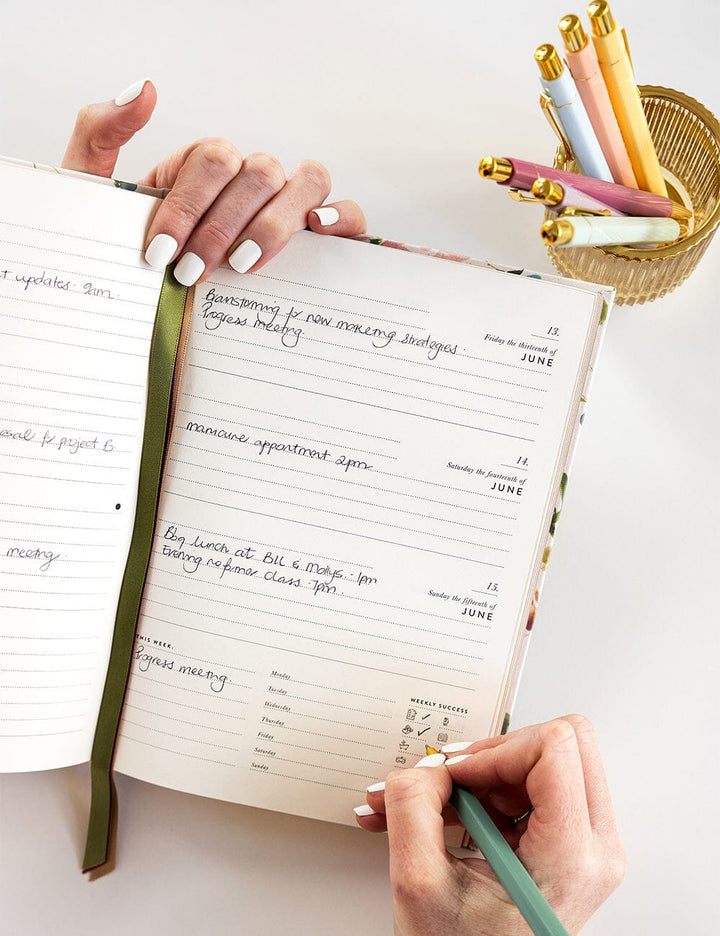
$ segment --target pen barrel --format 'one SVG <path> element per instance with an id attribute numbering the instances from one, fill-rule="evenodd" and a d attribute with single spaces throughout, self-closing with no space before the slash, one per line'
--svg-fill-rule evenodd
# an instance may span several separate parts
<path id="1" fill-rule="evenodd" d="M 638 187 L 632 164 L 615 115 L 594 47 L 589 41 L 581 50 L 572 52 L 566 49 L 565 53 L 568 68 L 573 78 L 613 178 L 614 182 L 633 188 Z"/>
<path id="2" fill-rule="evenodd" d="M 527 871 L 473 793 L 461 787 L 454 786 L 450 801 L 470 835 L 483 853 L 487 861 L 529 925 L 535 936 L 568 936 L 568 933 Z"/>
<path id="3" fill-rule="evenodd" d="M 573 239 L 566 245 L 556 245 L 574 247 L 624 245 L 629 244 L 653 244 L 671 242 L 677 239 L 680 233 L 680 226 L 677 221 L 667 218 L 612 217 L 594 218 L 574 217 L 569 220 L 573 228 Z"/>
<path id="4" fill-rule="evenodd" d="M 665 196 L 667 191 L 648 126 L 622 33 L 617 27 L 607 36 L 592 36 L 601 71 L 620 130 L 627 149 L 638 185 L 641 189 Z"/>
<path id="5" fill-rule="evenodd" d="M 569 143 L 576 163 L 585 175 L 611 182 L 613 177 L 574 81 L 568 71 L 564 70 L 558 78 L 553 79 L 541 78 L 540 82 L 544 91 L 551 99 L 555 115 L 562 130 Z"/>
<path id="6" fill-rule="evenodd" d="M 671 212 L 673 203 L 667 197 L 601 180 L 591 178 L 566 171 L 521 160 L 511 159 L 512 173 L 503 184 L 524 189 L 530 189 L 534 181 L 540 176 L 575 188 L 588 194 L 609 206 L 625 213 L 634 215 L 667 217 Z"/>
<path id="7" fill-rule="evenodd" d="M 569 186 L 565 186 L 563 198 L 556 206 L 546 206 L 552 211 L 559 212 L 568 208 L 576 208 L 588 211 L 603 212 L 610 211 L 610 216 L 617 217 L 626 217 L 626 214 L 577 189 L 574 189 Z"/>

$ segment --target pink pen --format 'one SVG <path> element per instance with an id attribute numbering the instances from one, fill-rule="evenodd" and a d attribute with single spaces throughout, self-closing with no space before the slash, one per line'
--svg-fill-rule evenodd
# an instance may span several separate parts
<path id="1" fill-rule="evenodd" d="M 633 188 L 638 188 L 628 153 L 617 122 L 593 44 L 589 42 L 578 17 L 571 13 L 560 20 L 559 27 L 563 40 L 567 65 L 574 80 L 596 136 L 615 182 Z"/>
<path id="2" fill-rule="evenodd" d="M 512 187 L 529 191 L 536 179 L 543 177 L 575 188 L 595 198 L 610 207 L 631 215 L 653 217 L 669 217 L 679 220 L 686 220 L 692 217 L 692 212 L 664 196 L 648 192 L 522 160 L 487 156 L 480 161 L 479 170 L 481 176 Z"/>

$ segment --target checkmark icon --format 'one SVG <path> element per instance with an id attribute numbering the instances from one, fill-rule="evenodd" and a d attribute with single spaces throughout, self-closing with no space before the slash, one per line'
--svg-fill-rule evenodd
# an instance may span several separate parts
<path id="1" fill-rule="evenodd" d="M 425 720 L 430 717 L 432 713 L 429 713 L 424 716 L 422 716 L 422 720 Z"/>
<path id="2" fill-rule="evenodd" d="M 418 737 L 423 736 L 421 735 L 430 730 L 430 726 L 428 726 L 428 727 L 422 730 L 418 730 Z"/>

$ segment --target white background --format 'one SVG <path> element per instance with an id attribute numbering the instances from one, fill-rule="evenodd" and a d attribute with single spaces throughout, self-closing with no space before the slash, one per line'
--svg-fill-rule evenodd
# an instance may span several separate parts
<path id="1" fill-rule="evenodd" d="M 556 21 L 572 9 L 559 2 L 505 4 L 365 1 L 157 2 L 90 0 L 12 4 L 5 1 L 0 36 L 0 152 L 21 158 L 59 163 L 77 110 L 85 102 L 111 98 L 140 77 L 152 78 L 160 92 L 156 116 L 122 156 L 116 177 L 134 179 L 175 147 L 205 135 L 228 136 L 244 151 L 263 150 L 280 157 L 287 169 L 310 155 L 331 168 L 335 198 L 353 197 L 365 208 L 371 233 L 548 272 L 552 269 L 538 238 L 539 214 L 511 202 L 502 188 L 478 179 L 476 164 L 485 153 L 549 162 L 555 142 L 537 107 L 536 44 L 557 40 Z M 596 726 L 631 866 L 626 882 L 585 929 L 588 936 L 652 932 L 657 936 L 717 934 L 718 744 L 718 462 L 719 237 L 689 281 L 663 301 L 612 310 L 514 719 L 515 727 L 572 711 L 585 712 Z M 0 778 L 0 902 L 4 935 L 229 934 L 388 936 L 392 930 L 384 837 L 174 793 L 120 777 L 121 823 L 117 869 L 93 884 L 80 874 L 88 793 L 86 768 Z M 617 1 L 612 8 L 628 31 L 638 82 L 675 86 L 720 113 L 718 74 L 719 7 L 709 0 L 688 3 Z"/>

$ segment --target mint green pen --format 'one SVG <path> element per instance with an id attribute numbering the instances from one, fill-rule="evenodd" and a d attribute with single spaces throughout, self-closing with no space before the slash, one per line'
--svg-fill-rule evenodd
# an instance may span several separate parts
<path id="1" fill-rule="evenodd" d="M 536 936 L 570 936 L 559 920 L 535 883 L 475 795 L 463 787 L 454 785 L 450 801 L 465 827 Z"/>

